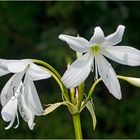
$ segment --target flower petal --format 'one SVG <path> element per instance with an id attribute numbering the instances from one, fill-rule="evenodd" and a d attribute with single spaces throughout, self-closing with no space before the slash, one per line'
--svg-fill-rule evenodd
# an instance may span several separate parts
<path id="1" fill-rule="evenodd" d="M 0 59 L 0 76 L 6 75 L 6 74 L 10 73 L 7 68 L 7 64 L 6 66 L 7 62 L 7 60 L 3 59 Z"/>
<path id="2" fill-rule="evenodd" d="M 28 107 L 32 110 L 33 113 L 34 111 L 34 114 L 39 116 L 43 114 L 43 108 L 40 101 L 39 97 L 34 84 L 33 81 L 32 81 L 28 79 L 24 82 L 27 82 L 25 84 L 27 85 L 24 85 L 28 87 L 27 88 L 25 91 L 25 101 L 27 105 L 28 103 Z"/>
<path id="3" fill-rule="evenodd" d="M 17 121 L 17 125 L 13 127 L 16 128 L 14 129 L 18 128 L 19 124 L 19 118 L 18 111 L 16 115 Z"/>
<path id="4" fill-rule="evenodd" d="M 94 30 L 94 33 L 91 39 L 90 40 L 91 43 L 94 44 L 101 44 L 105 39 L 104 34 L 101 28 L 100 27 L 96 27 Z"/>
<path id="5" fill-rule="evenodd" d="M 15 120 L 15 116 L 11 121 L 9 125 L 6 127 L 5 126 L 5 130 L 7 130 L 11 128 Z"/>
<path id="6" fill-rule="evenodd" d="M 3 70 L 1 67 L 0 70 L 0 76 L 3 76 L 10 73 L 9 71 Z"/>
<path id="7" fill-rule="evenodd" d="M 106 62 L 108 61 L 102 56 L 100 54 L 96 60 L 98 61 L 98 67 L 99 73 L 104 83 L 108 89 L 111 94 L 116 98 L 120 100 L 122 97 L 121 92 L 120 85 L 115 72 L 110 63 Z"/>
<path id="8" fill-rule="evenodd" d="M 23 72 L 27 66 L 31 63 L 31 60 L 27 59 L 23 59 L 25 60 L 15 60 L 17 61 L 7 63 L 8 70 L 13 73 Z"/>
<path id="9" fill-rule="evenodd" d="M 14 74 L 8 81 L 5 85 L 3 89 L 2 90 L 0 97 L 1 97 L 1 103 L 3 107 L 9 100 L 10 100 L 13 95 L 13 91 L 11 87 L 12 82 L 15 76 Z"/>
<path id="10" fill-rule="evenodd" d="M 136 66 L 140 65 L 140 51 L 134 48 L 127 46 L 116 46 L 112 47 L 109 47 L 104 49 L 102 52 L 105 56 L 117 62 L 125 65 Z"/>
<path id="11" fill-rule="evenodd" d="M 66 71 L 63 76 L 61 80 L 67 88 L 73 88 L 77 86 L 83 82 L 88 76 L 91 70 L 91 68 L 93 64 L 93 58 L 91 54 L 89 53 L 87 53 L 85 54 L 74 62 Z"/>
<path id="12" fill-rule="evenodd" d="M 116 32 L 115 32 L 112 34 L 108 35 L 105 39 L 107 44 L 114 45 L 119 44 L 117 43 L 121 42 L 124 32 L 125 26 L 121 25 L 120 24 L 117 28 Z"/>
<path id="13" fill-rule="evenodd" d="M 89 42 L 85 39 L 81 37 L 77 36 L 79 37 L 75 37 L 67 35 L 61 34 L 60 36 L 59 34 L 59 39 L 60 39 L 67 42 L 68 45 L 69 43 L 70 48 L 71 48 L 76 51 L 79 52 L 83 53 L 88 51 Z"/>
<path id="14" fill-rule="evenodd" d="M 25 95 L 21 94 L 21 102 L 25 112 L 27 119 L 28 125 L 31 131 L 32 130 L 33 130 L 35 124 L 34 121 L 34 114 L 28 106 L 25 101 Z"/>
<path id="15" fill-rule="evenodd" d="M 12 120 L 13 120 L 13 117 L 14 119 L 17 112 L 17 99 L 14 95 L 10 100 L 2 109 L 1 114 L 4 121 L 8 122 Z"/>
<path id="16" fill-rule="evenodd" d="M 8 81 L 5 85 L 3 89 L 2 90 L 0 97 L 1 99 L 1 103 L 3 107 L 11 98 L 14 94 L 18 87 L 21 82 L 21 80 L 23 76 L 24 73 L 16 73 L 18 74 L 14 74 Z"/>
<path id="17" fill-rule="evenodd" d="M 36 81 L 37 80 L 46 79 L 51 77 L 51 74 L 37 65 L 36 65 L 32 63 L 31 65 L 30 63 L 30 66 L 28 70 L 28 75 L 30 80 Z"/>

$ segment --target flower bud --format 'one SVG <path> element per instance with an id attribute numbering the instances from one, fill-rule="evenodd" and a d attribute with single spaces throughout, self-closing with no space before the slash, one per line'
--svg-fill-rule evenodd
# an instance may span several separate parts
<path id="1" fill-rule="evenodd" d="M 133 77 L 119 76 L 118 77 L 118 78 L 122 79 L 135 86 L 140 87 L 140 78 Z"/>

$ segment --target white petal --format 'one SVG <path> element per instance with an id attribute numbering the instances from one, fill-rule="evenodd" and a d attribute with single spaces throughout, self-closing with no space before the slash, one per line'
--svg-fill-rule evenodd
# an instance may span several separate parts
<path id="1" fill-rule="evenodd" d="M 7 130 L 11 128 L 15 120 L 15 116 L 11 121 L 9 125 L 6 127 L 5 126 L 5 130 Z"/>
<path id="2" fill-rule="evenodd" d="M 101 55 L 96 59 L 98 62 L 98 67 L 99 73 L 104 83 L 107 87 L 110 93 L 114 95 L 113 96 L 120 100 L 122 97 L 121 92 L 120 85 L 115 72 L 110 63 L 108 63 L 106 59 L 102 56 Z"/>
<path id="3" fill-rule="evenodd" d="M 124 32 L 125 26 L 121 25 L 120 24 L 117 28 L 116 32 L 115 32 L 112 34 L 111 34 L 105 38 L 107 44 L 114 45 L 119 44 L 117 43 L 121 42 Z"/>
<path id="4" fill-rule="evenodd" d="M 1 67 L 0 70 L 0 76 L 3 76 L 10 73 L 9 71 L 3 70 Z"/>
<path id="5" fill-rule="evenodd" d="M 19 118 L 18 111 L 16 115 L 17 121 L 17 125 L 13 127 L 16 128 L 14 129 L 18 128 L 19 124 Z"/>
<path id="6" fill-rule="evenodd" d="M 26 95 L 21 94 L 21 100 L 23 107 L 25 111 L 25 113 L 27 117 L 28 121 L 27 119 L 28 123 L 28 125 L 31 130 L 33 129 L 35 124 L 34 121 L 34 114 L 28 106 L 25 101 L 25 97 L 24 96 Z"/>
<path id="7" fill-rule="evenodd" d="M 88 76 L 91 70 L 91 68 L 93 64 L 93 58 L 90 53 L 87 53 L 85 54 L 74 62 L 66 71 L 63 76 L 61 80 L 67 88 L 73 88 L 77 86 L 83 82 Z"/>
<path id="8" fill-rule="evenodd" d="M 24 81 L 28 83 L 24 83 L 28 86 L 27 87 L 25 94 L 25 101 L 27 105 L 28 103 L 28 107 L 32 110 L 33 113 L 34 111 L 34 114 L 39 116 L 43 114 L 43 110 L 39 97 L 34 84 L 33 81 L 28 80 Z"/>
<path id="9" fill-rule="evenodd" d="M 0 76 L 6 75 L 6 74 L 10 73 L 7 68 L 7 64 L 6 66 L 7 62 L 7 60 L 1 59 L 0 60 Z"/>
<path id="10" fill-rule="evenodd" d="M 51 74 L 37 65 L 36 65 L 32 63 L 31 65 L 30 63 L 30 66 L 28 70 L 28 73 L 29 79 L 34 81 L 37 80 L 46 79 L 51 77 Z"/>
<path id="11" fill-rule="evenodd" d="M 8 122 L 12 120 L 13 120 L 13 117 L 14 119 L 17 112 L 17 98 L 13 96 L 10 100 L 2 109 L 1 114 L 4 121 Z"/>
<path id="12" fill-rule="evenodd" d="M 10 62 L 11 62 L 11 60 L 1 59 L 0 60 L 0 68 L 2 68 L 4 70 L 8 70 L 7 67 L 7 63 Z"/>
<path id="13" fill-rule="evenodd" d="M 1 97 L 1 103 L 3 107 L 9 100 L 10 100 L 13 95 L 13 91 L 11 87 L 11 86 L 14 76 L 12 76 L 8 81 L 2 90 L 0 97 Z"/>
<path id="14" fill-rule="evenodd" d="M 26 115 L 25 108 L 23 106 L 23 102 L 21 98 L 21 93 L 18 99 L 18 109 L 20 114 L 22 118 L 25 122 L 28 122 L 28 119 Z M 25 104 L 25 103 L 24 102 L 24 104 Z"/>
<path id="15" fill-rule="evenodd" d="M 134 48 L 127 46 L 115 46 L 113 47 L 105 48 L 102 52 L 105 56 L 117 62 L 125 65 L 136 66 L 140 65 L 140 51 Z"/>
<path id="16" fill-rule="evenodd" d="M 34 120 L 34 115 L 32 115 L 32 112 L 28 112 L 30 113 L 30 117 L 31 117 L 28 122 L 28 127 L 29 125 L 30 130 L 33 130 L 35 125 Z"/>
<path id="17" fill-rule="evenodd" d="M 1 97 L 1 103 L 3 107 L 11 98 L 14 94 L 18 87 L 20 83 L 24 73 L 16 73 L 18 74 L 14 74 L 8 81 L 5 85 L 3 89 L 2 90 L 0 97 Z"/>
<path id="18" fill-rule="evenodd" d="M 94 44 L 102 44 L 100 43 L 104 42 L 105 39 L 104 34 L 101 28 L 100 27 L 96 27 L 94 30 L 94 33 L 91 39 L 90 40 L 91 43 Z"/>
<path id="19" fill-rule="evenodd" d="M 71 48 L 76 51 L 79 52 L 83 53 L 88 51 L 89 42 L 85 39 L 81 37 L 77 36 L 79 37 L 75 37 L 67 35 L 61 34 L 60 36 L 59 34 L 59 39 L 60 39 L 67 42 L 68 45 L 69 43 L 70 48 Z"/>
<path id="20" fill-rule="evenodd" d="M 8 70 L 13 73 L 23 72 L 27 66 L 31 63 L 31 60 L 27 59 L 28 60 L 24 59 L 26 60 L 19 60 L 12 62 L 7 63 Z"/>

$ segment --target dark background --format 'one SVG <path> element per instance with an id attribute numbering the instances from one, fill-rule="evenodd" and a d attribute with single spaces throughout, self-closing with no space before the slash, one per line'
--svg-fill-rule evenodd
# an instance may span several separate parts
<path id="1" fill-rule="evenodd" d="M 125 33 L 121 45 L 128 45 L 140 49 L 140 2 L 126 2 L 120 1 L 109 2 L 105 1 L 99 2 L 89 2 L 85 1 L 81 2 L 42 2 L 0 2 L 0 58 L 11 59 L 37 58 L 46 61 L 57 69 L 62 76 L 66 68 L 67 61 L 73 61 L 76 59 L 75 52 L 70 49 L 67 44 L 58 39 L 58 35 L 62 33 L 68 34 L 76 36 L 78 34 L 88 39 L 93 35 L 94 27 L 99 26 L 103 29 L 106 35 L 114 32 L 119 24 L 125 25 L 126 27 Z M 93 132 L 91 118 L 87 110 L 84 110 L 81 115 L 83 134 L 83 138 L 140 138 L 140 108 L 139 110 L 140 102 L 140 89 L 129 84 L 123 81 L 120 81 L 122 89 L 123 98 L 119 101 L 111 95 L 103 84 L 98 85 L 95 91 L 93 99 L 96 108 L 97 124 L 96 130 Z M 26 123 L 20 118 L 20 126 L 16 129 L 12 128 L 9 130 L 4 130 L 4 127 L 8 125 L 0 117 L 0 138 L 71 138 L 75 138 L 74 133 L 72 120 L 71 116 L 66 107 L 63 106 L 47 116 L 37 117 L 35 120 L 36 124 L 34 130 L 30 131 Z M 61 92 L 55 81 L 51 77 L 51 79 L 36 82 L 37 89 L 43 105 L 44 104 L 53 103 L 61 101 Z M 139 67 L 132 67 L 120 65 L 109 60 L 112 64 L 117 74 L 129 76 L 135 76 L 140 77 Z M 86 94 L 93 82 L 94 74 L 92 73 L 89 77 L 86 83 L 87 88 L 86 90 Z M 0 90 L 3 87 L 11 75 L 7 76 L 1 77 L 0 82 Z"/>

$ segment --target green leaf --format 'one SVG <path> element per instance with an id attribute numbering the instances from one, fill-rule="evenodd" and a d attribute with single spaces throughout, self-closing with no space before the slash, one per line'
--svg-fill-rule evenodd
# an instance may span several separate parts
<path id="1" fill-rule="evenodd" d="M 46 115 L 52 112 L 56 109 L 62 105 L 66 105 L 66 103 L 64 102 L 57 102 L 59 103 L 50 104 L 46 106 L 50 106 L 46 108 L 43 115 Z"/>
<path id="2" fill-rule="evenodd" d="M 97 123 L 96 116 L 94 111 L 94 107 L 92 102 L 90 101 L 88 101 L 86 105 L 86 106 L 89 111 L 92 118 L 93 123 L 93 127 L 95 131 L 96 123 Z"/>

